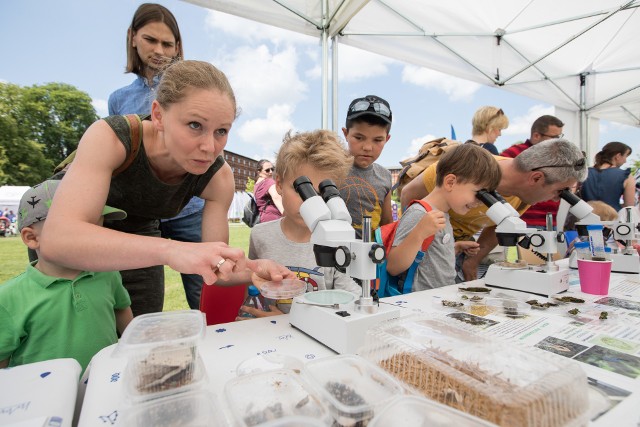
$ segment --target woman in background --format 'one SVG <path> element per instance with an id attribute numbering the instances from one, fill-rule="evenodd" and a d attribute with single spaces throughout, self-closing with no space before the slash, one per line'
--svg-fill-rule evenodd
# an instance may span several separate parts
<path id="1" fill-rule="evenodd" d="M 273 178 L 274 167 L 272 163 L 265 159 L 261 159 L 258 164 L 258 178 L 254 187 L 254 196 L 260 212 L 260 222 L 262 223 L 275 220 L 281 218 L 284 211 L 281 195 L 276 191 L 276 184 Z"/>
<path id="2" fill-rule="evenodd" d="M 621 142 L 614 141 L 606 144 L 595 156 L 595 162 L 594 166 L 588 169 L 588 177 L 582 184 L 580 192 L 582 199 L 586 201 L 597 200 L 605 202 L 617 211 L 623 207 L 635 205 L 635 180 L 630 174 L 630 169 L 620 169 L 620 166 L 624 165 L 632 150 L 629 146 Z M 619 203 L 621 198 L 623 199 L 623 204 Z"/>
<path id="3" fill-rule="evenodd" d="M 478 109 L 474 114 L 472 121 L 472 139 L 465 142 L 475 142 L 487 150 L 494 155 L 500 154 L 494 145 L 502 130 L 507 128 L 509 124 L 508 118 L 501 109 L 491 106 L 485 106 Z"/>

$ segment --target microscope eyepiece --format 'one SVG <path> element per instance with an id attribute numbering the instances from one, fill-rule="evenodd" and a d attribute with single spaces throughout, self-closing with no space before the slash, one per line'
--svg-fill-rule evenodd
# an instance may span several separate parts
<path id="1" fill-rule="evenodd" d="M 560 194 L 560 198 L 561 198 L 567 202 L 572 206 L 574 206 L 582 200 L 568 189 L 563 189 Z"/>
<path id="2" fill-rule="evenodd" d="M 329 201 L 332 198 L 337 197 L 341 197 L 340 193 L 335 183 L 331 179 L 327 179 L 322 181 L 319 185 L 319 190 L 325 203 Z"/>
<path id="3" fill-rule="evenodd" d="M 497 203 L 498 203 L 498 199 L 495 198 L 491 193 L 486 190 L 482 189 L 477 192 L 476 197 L 477 198 L 485 204 L 486 206 L 490 207 Z"/>
<path id="4" fill-rule="evenodd" d="M 305 176 L 301 176 L 296 179 L 293 183 L 294 190 L 298 193 L 303 201 L 305 201 L 311 197 L 318 196 L 309 178 Z"/>

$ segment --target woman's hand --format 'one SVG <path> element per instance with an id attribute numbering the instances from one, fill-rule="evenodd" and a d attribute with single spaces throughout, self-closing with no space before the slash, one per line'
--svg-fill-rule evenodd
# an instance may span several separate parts
<path id="1" fill-rule="evenodd" d="M 246 265 L 252 272 L 252 282 L 256 287 L 260 288 L 262 284 L 268 281 L 280 281 L 284 279 L 296 279 L 296 274 L 284 266 L 271 260 L 263 259 L 252 260 L 246 259 Z"/>
<path id="2" fill-rule="evenodd" d="M 246 271 L 248 261 L 245 257 L 244 251 L 240 249 L 230 247 L 226 244 L 221 242 L 192 243 L 171 241 L 170 251 L 167 264 L 173 269 L 181 273 L 188 274 L 197 274 L 202 276 L 203 280 L 206 284 L 213 284 L 219 279 L 228 280 L 232 274 Z"/>
<path id="3" fill-rule="evenodd" d="M 284 314 L 274 305 L 269 306 L 270 311 L 264 311 L 260 309 L 254 307 L 244 306 L 244 305 L 240 307 L 240 311 L 242 311 L 252 315 L 256 318 L 268 317 L 273 316 Z M 235 321 L 251 320 L 253 317 L 246 317 L 238 316 Z"/>

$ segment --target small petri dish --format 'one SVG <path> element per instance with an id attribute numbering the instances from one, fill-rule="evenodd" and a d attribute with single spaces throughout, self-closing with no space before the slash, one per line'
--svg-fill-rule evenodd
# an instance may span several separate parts
<path id="1" fill-rule="evenodd" d="M 286 279 L 279 281 L 272 281 L 266 282 L 259 286 L 260 292 L 265 298 L 273 299 L 275 300 L 290 299 L 305 293 L 307 289 L 307 284 L 303 281 L 295 279 Z"/>
<path id="2" fill-rule="evenodd" d="M 523 260 L 518 260 L 514 262 L 504 261 L 496 262 L 492 265 L 494 265 L 501 268 L 502 269 L 514 269 L 512 270 L 524 269 L 528 268 L 528 262 Z"/>
<path id="3" fill-rule="evenodd" d="M 347 304 L 353 302 L 356 298 L 354 294 L 343 290 L 338 290 L 335 289 L 331 290 L 323 290 L 315 292 L 306 293 L 303 298 L 308 302 L 315 304 L 329 305 L 338 304 Z"/>
<path id="4" fill-rule="evenodd" d="M 503 315 L 510 318 L 522 318 L 530 314 L 531 309 L 531 305 L 520 301 L 510 299 L 490 298 L 485 301 L 485 303 L 494 313 Z"/>

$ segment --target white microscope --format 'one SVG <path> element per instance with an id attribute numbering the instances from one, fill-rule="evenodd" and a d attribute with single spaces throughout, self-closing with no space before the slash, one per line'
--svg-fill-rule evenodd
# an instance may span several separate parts
<path id="1" fill-rule="evenodd" d="M 487 214 L 497 226 L 496 233 L 499 244 L 505 247 L 505 261 L 490 265 L 484 278 L 485 284 L 489 286 L 548 296 L 562 292 L 568 289 L 569 270 L 559 268 L 553 260 L 553 254 L 558 252 L 558 243 L 564 243 L 564 234 L 553 230 L 552 218 L 550 213 L 547 217 L 547 225 L 546 230 L 539 230 L 527 227 L 526 223 L 520 218 L 518 212 L 510 205 L 496 192 L 479 191 L 477 197 L 488 207 Z M 507 262 L 506 252 L 508 247 L 518 245 L 531 249 L 545 260 L 545 265 L 528 265 L 525 261 Z"/>
<path id="2" fill-rule="evenodd" d="M 632 245 L 633 241 L 639 239 L 640 225 L 635 222 L 632 210 L 635 207 L 627 207 L 623 208 L 623 213 L 624 221 L 601 221 L 599 217 L 592 213 L 593 209 L 590 205 L 566 189 L 560 197 L 570 205 L 569 211 L 575 215 L 579 220 L 576 224 L 578 235 L 585 237 L 589 235 L 585 226 L 595 224 L 602 224 L 613 230 L 615 241 L 624 242 L 625 247 L 621 249 L 614 249 L 611 254 L 612 266 L 612 272 L 625 273 L 640 273 L 640 257 L 635 249 Z M 571 256 L 569 262 L 569 266 L 574 269 L 577 269 L 577 257 L 575 251 Z"/>
<path id="3" fill-rule="evenodd" d="M 294 188 L 303 200 L 300 210 L 301 216 L 312 233 L 311 240 L 318 265 L 326 267 L 335 267 L 361 282 L 362 292 L 358 300 L 350 293 L 345 300 L 346 291 L 330 290 L 308 293 L 294 298 L 289 315 L 290 324 L 339 353 L 354 353 L 363 345 L 367 329 L 382 322 L 399 316 L 399 308 L 389 305 L 379 305 L 371 295 L 371 284 L 376 280 L 376 265 L 384 261 L 385 253 L 383 246 L 371 241 L 371 217 L 363 217 L 362 240 L 356 239 L 350 214 L 335 184 L 330 180 L 321 181 L 319 188 L 322 198 L 316 192 L 309 178 L 302 176 L 294 181 Z"/>

